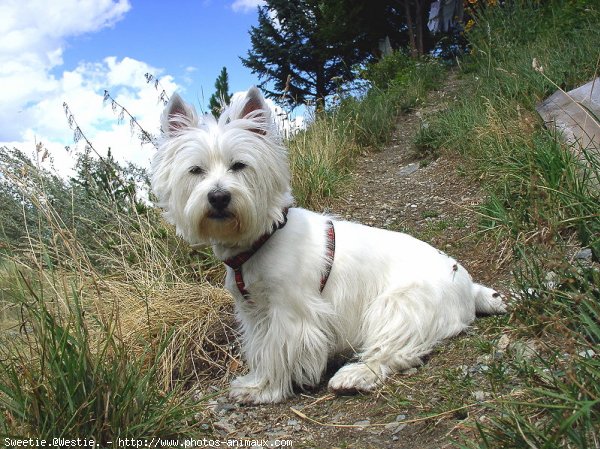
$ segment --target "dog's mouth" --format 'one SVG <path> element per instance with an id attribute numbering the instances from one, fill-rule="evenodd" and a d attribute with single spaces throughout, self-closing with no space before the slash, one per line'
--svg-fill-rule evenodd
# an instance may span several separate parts
<path id="1" fill-rule="evenodd" d="M 206 238 L 223 243 L 229 243 L 237 241 L 240 231 L 240 222 L 236 214 L 227 210 L 211 210 L 206 212 L 206 213 L 198 225 L 198 234 Z"/>
<path id="2" fill-rule="evenodd" d="M 229 219 L 233 217 L 232 213 L 226 210 L 211 210 L 207 215 L 208 218 L 215 220 L 224 220 Z"/>

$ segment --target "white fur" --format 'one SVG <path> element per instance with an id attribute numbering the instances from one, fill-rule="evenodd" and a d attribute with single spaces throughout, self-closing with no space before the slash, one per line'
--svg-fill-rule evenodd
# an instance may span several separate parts
<path id="1" fill-rule="evenodd" d="M 233 381 L 230 396 L 236 400 L 252 403 L 279 402 L 293 394 L 293 386 L 314 386 L 320 382 L 331 355 L 349 350 L 357 350 L 358 361 L 342 367 L 328 382 L 333 391 L 371 391 L 391 373 L 421 364 L 421 358 L 443 339 L 460 333 L 474 320 L 476 313 L 504 313 L 505 306 L 493 290 L 473 282 L 466 270 L 451 257 L 408 235 L 337 220 L 299 208 L 290 208 L 286 226 L 277 231 L 243 267 L 244 282 L 251 296 L 249 301 L 240 294 L 231 269 L 227 269 L 226 286 L 235 297 L 237 316 L 241 324 L 243 353 L 250 373 Z M 194 109 L 175 96 L 163 115 L 163 141 L 153 163 L 152 183 L 160 206 L 181 235 L 192 244 L 211 243 L 216 256 L 224 260 L 245 250 L 282 218 L 282 210 L 292 205 L 286 150 L 272 127 L 272 120 L 259 91 L 253 87 L 245 98 L 239 97 L 217 121 L 209 117 L 197 118 Z M 321 275 L 326 265 L 326 222 L 329 218 L 335 222 L 336 248 L 331 273 L 323 292 L 319 292 Z M 211 189 L 231 192 L 230 217 L 223 219 L 210 218 L 212 208 L 207 198 Z M 188 173 L 191 166 L 202 166 L 202 175 Z M 241 170 L 230 169 L 236 161 L 247 165 Z"/>

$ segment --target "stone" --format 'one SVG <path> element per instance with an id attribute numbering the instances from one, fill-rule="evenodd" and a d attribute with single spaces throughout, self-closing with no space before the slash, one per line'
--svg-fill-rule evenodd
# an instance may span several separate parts
<path id="1" fill-rule="evenodd" d="M 576 253 L 575 258 L 575 259 L 582 260 L 591 260 L 592 258 L 592 252 L 591 248 L 583 248 Z"/>
<path id="2" fill-rule="evenodd" d="M 588 350 L 581 351 L 577 354 L 581 357 L 588 358 L 593 358 L 596 354 L 594 350 L 592 349 L 586 349 Z"/>
<path id="3" fill-rule="evenodd" d="M 407 424 L 399 424 L 395 430 L 393 431 L 393 435 L 394 435 L 398 433 L 402 430 L 407 427 Z"/>
<path id="4" fill-rule="evenodd" d="M 513 351 L 514 349 L 515 354 L 518 359 L 531 359 L 535 357 L 537 353 L 537 343 L 533 340 L 528 340 L 524 342 L 522 341 L 516 341 L 512 346 Z"/>
<path id="5" fill-rule="evenodd" d="M 501 351 L 506 351 L 510 343 L 510 338 L 507 334 L 503 334 L 498 341 L 496 345 L 497 349 Z"/>
<path id="6" fill-rule="evenodd" d="M 355 426 L 361 427 L 366 427 L 370 425 L 370 420 L 366 419 L 368 420 L 362 420 L 358 421 L 353 424 Z"/>
<path id="7" fill-rule="evenodd" d="M 592 114 L 598 115 L 600 111 L 600 77 L 566 93 L 559 89 L 535 108 L 543 119 L 547 127 L 558 130 L 560 135 L 571 145 L 586 149 L 593 148 L 600 148 L 600 128 L 595 120 L 591 119 Z"/>
<path id="8" fill-rule="evenodd" d="M 485 400 L 486 398 L 486 393 L 482 391 L 476 391 L 472 393 L 476 401 L 481 402 Z"/>
<path id="9" fill-rule="evenodd" d="M 218 430 L 226 434 L 226 435 L 234 433 L 236 429 L 233 425 L 226 420 L 224 418 L 220 420 L 213 423 L 213 427 L 217 430 Z"/>
<path id="10" fill-rule="evenodd" d="M 398 171 L 397 174 L 398 176 L 403 177 L 409 176 L 413 173 L 417 171 L 419 167 L 419 163 L 412 163 L 407 165 Z"/>

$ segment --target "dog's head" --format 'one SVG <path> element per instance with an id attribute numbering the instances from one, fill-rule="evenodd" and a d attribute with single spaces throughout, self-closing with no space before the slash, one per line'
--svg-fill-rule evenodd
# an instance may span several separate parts
<path id="1" fill-rule="evenodd" d="M 282 210 L 293 202 L 289 185 L 290 178 L 286 152 L 272 119 L 270 110 L 259 90 L 253 87 L 244 95 L 235 96 L 231 104 L 217 120 L 210 115 L 199 117 L 193 107 L 174 93 L 161 118 L 162 135 L 160 145 L 152 164 L 152 189 L 168 221 L 175 225 L 178 233 L 192 244 L 216 243 L 228 246 L 248 246 L 263 234 L 270 231 L 274 223 L 282 220 Z"/>

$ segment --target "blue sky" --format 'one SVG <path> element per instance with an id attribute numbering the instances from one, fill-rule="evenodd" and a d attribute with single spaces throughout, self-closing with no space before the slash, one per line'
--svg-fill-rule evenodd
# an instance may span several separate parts
<path id="1" fill-rule="evenodd" d="M 258 82 L 258 78 L 242 65 L 239 56 L 245 56 L 250 47 L 249 30 L 257 21 L 256 7 L 262 0 L 53 0 L 1 0 L 0 8 L 0 84 L 3 88 L 0 103 L 0 146 L 16 147 L 28 154 L 33 154 L 36 143 L 41 142 L 50 152 L 55 167 L 60 171 L 68 171 L 73 163 L 73 155 L 65 151 L 65 145 L 81 151 L 81 144 L 75 146 L 63 112 L 63 102 L 67 102 L 81 128 L 100 153 L 105 153 L 109 146 L 118 159 L 147 167 L 155 148 L 140 143 L 131 133 L 128 124 L 121 124 L 109 106 L 103 105 L 102 98 L 105 88 L 135 116 L 150 133 L 157 133 L 162 106 L 152 85 L 146 83 L 144 73 L 149 72 L 160 78 L 162 87 L 170 94 L 176 90 L 199 110 L 204 109 L 214 89 L 214 82 L 223 66 L 228 68 L 231 92 L 245 90 Z"/>
<path id="2" fill-rule="evenodd" d="M 214 89 L 214 82 L 223 66 L 227 67 L 230 78 L 230 86 L 233 91 L 245 90 L 259 80 L 243 65 L 238 57 L 245 56 L 251 45 L 248 30 L 257 23 L 256 2 L 248 2 L 246 8 L 233 8 L 234 0 L 177 0 L 171 1 L 145 0 L 130 0 L 131 8 L 115 26 L 98 32 L 76 37 L 69 41 L 64 56 L 64 68 L 73 69 L 79 62 L 99 60 L 107 56 L 116 56 L 118 60 L 127 57 L 143 61 L 154 67 L 163 68 L 184 90 L 183 94 L 191 101 L 199 100 L 203 91 L 207 102 Z"/>

